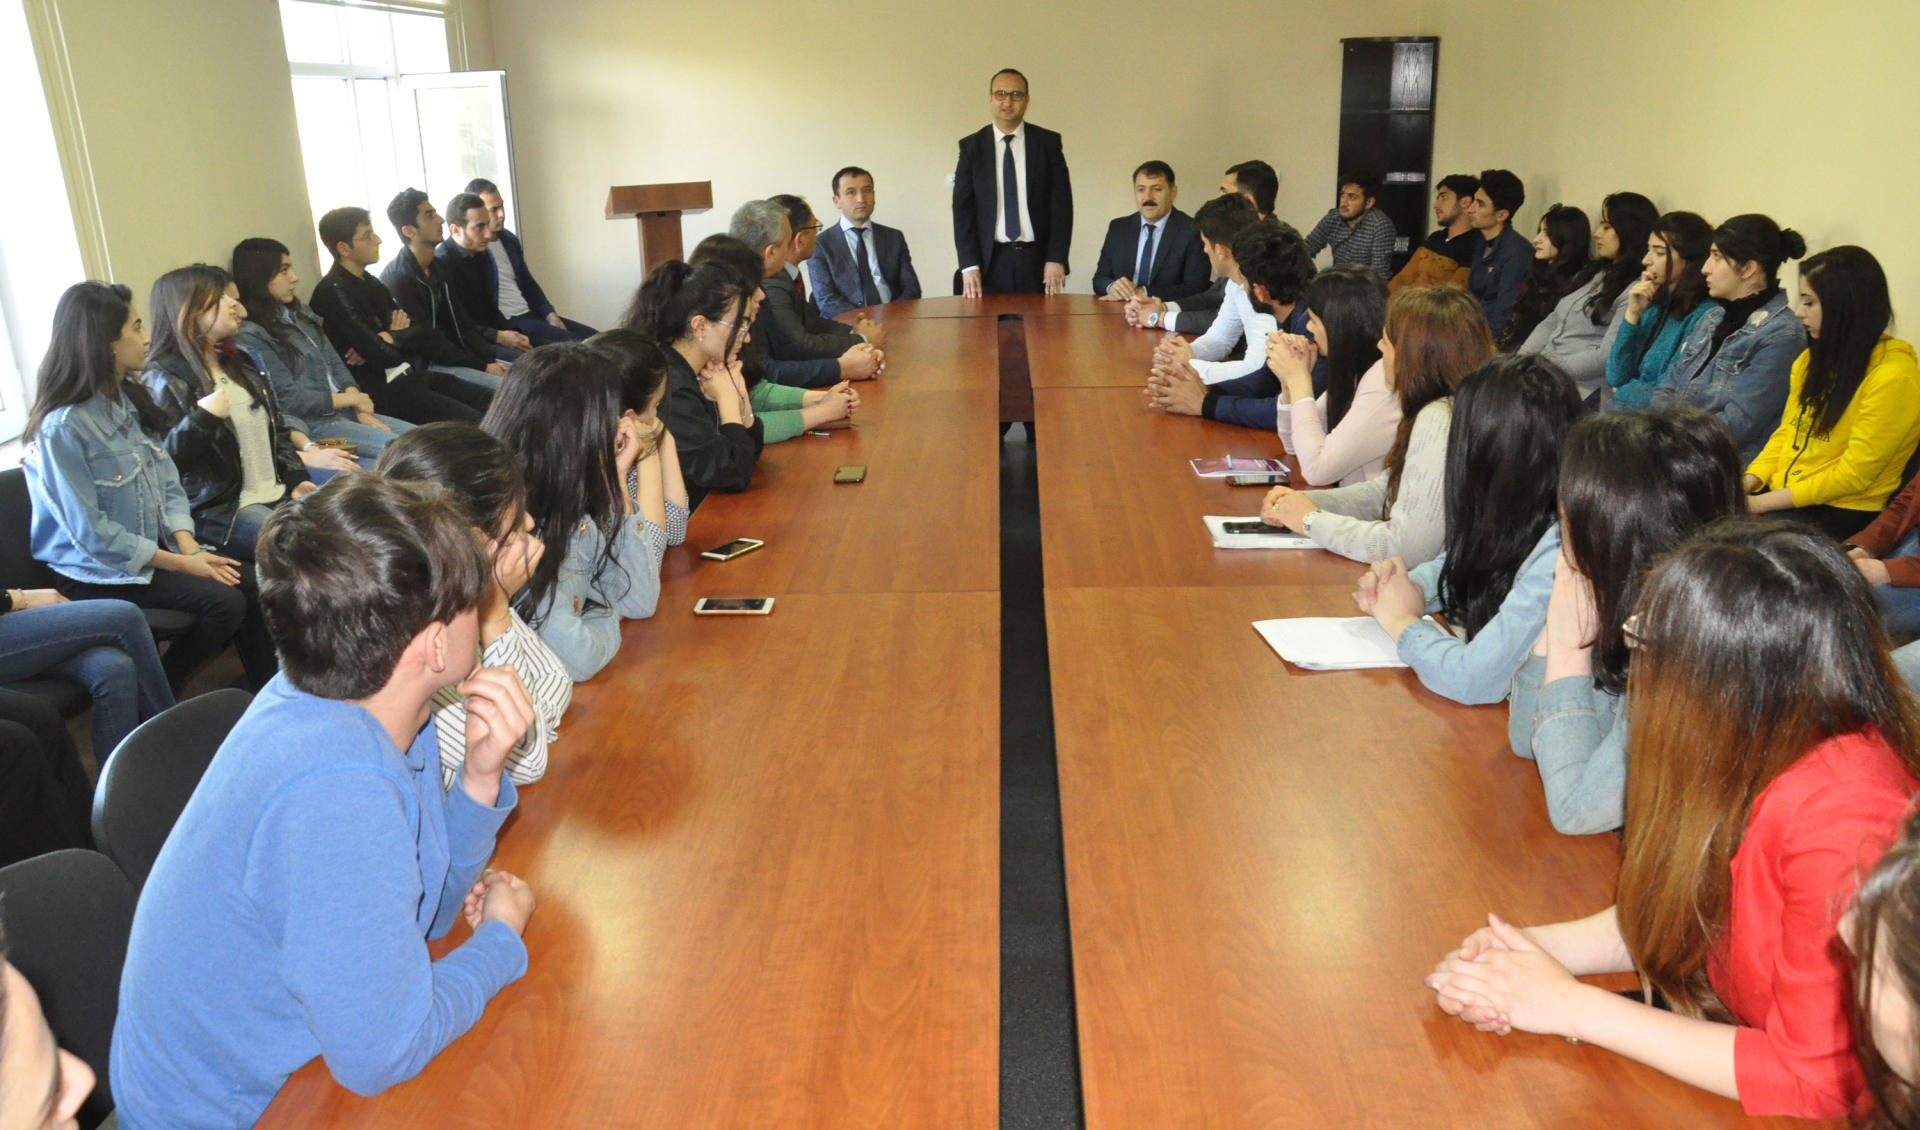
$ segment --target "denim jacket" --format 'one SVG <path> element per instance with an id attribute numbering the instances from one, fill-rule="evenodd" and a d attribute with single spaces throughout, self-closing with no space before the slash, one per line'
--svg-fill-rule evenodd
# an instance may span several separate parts
<path id="1" fill-rule="evenodd" d="M 289 333 L 285 344 L 266 325 L 251 318 L 243 322 L 235 339 L 236 345 L 249 355 L 274 392 L 285 426 L 310 434 L 314 425 L 339 418 L 353 419 L 352 412 L 334 408 L 332 394 L 358 388 L 350 371 L 329 341 L 321 318 L 304 306 L 284 308 L 284 313 L 266 312 L 265 318 L 279 318 L 288 324 Z"/>
<path id="2" fill-rule="evenodd" d="M 117 401 L 98 394 L 86 402 L 53 410 L 43 420 L 22 461 L 32 504 L 31 553 L 63 576 L 89 584 L 145 584 L 153 577 L 152 559 L 159 548 L 173 549 L 172 534 L 195 529 L 188 500 L 168 452 L 142 430 L 137 413 L 124 396 Z"/>
<path id="3" fill-rule="evenodd" d="M 1743 467 L 1754 460 L 1780 423 L 1788 392 L 1792 364 L 1806 348 L 1806 336 L 1800 320 L 1789 312 L 1785 291 L 1777 293 L 1749 317 L 1746 324 L 1732 333 L 1709 363 L 1707 355 L 1716 329 L 1725 317 L 1725 308 L 1716 303 L 1695 321 L 1660 386 L 1652 393 L 1651 406 L 1691 405 L 1712 413 L 1726 424 L 1735 437 Z"/>
<path id="4" fill-rule="evenodd" d="M 1556 522 L 1547 527 L 1521 565 L 1495 616 L 1469 641 L 1461 639 L 1425 619 L 1407 628 L 1399 638 L 1398 653 L 1430 691 L 1468 705 L 1496 703 L 1507 697 L 1515 675 L 1544 627 L 1561 536 Z M 1438 578 L 1445 559 L 1445 553 L 1409 571 L 1408 577 L 1426 596 L 1425 612 L 1441 612 Z"/>
<path id="5" fill-rule="evenodd" d="M 659 597 L 661 564 L 667 547 L 684 539 L 687 511 L 668 502 L 668 529 L 636 514 L 619 519 L 611 561 L 606 562 L 599 576 L 594 575 L 606 544 L 602 531 L 590 521 L 583 521 L 572 536 L 545 605 L 530 617 L 542 641 L 558 656 L 574 682 L 589 680 L 613 659 L 619 648 L 621 620 L 651 618 Z"/>

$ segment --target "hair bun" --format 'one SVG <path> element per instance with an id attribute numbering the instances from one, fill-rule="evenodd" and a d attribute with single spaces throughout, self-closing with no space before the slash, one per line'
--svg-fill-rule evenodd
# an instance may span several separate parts
<path id="1" fill-rule="evenodd" d="M 1795 229 L 1783 228 L 1780 233 L 1778 245 L 1782 261 L 1799 260 L 1807 254 L 1807 245 L 1804 238 Z"/>

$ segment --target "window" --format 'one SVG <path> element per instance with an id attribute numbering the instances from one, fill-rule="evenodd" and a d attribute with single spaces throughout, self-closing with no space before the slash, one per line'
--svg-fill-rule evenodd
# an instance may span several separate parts
<path id="1" fill-rule="evenodd" d="M 279 0 L 311 207 L 315 218 L 338 206 L 367 206 L 384 232 L 384 205 L 404 187 L 419 187 L 441 205 L 476 175 L 502 184 L 512 226 L 513 207 L 503 71 L 449 73 L 447 20 L 437 0 L 349 3 L 344 0 Z M 331 260 L 323 247 L 320 262 Z"/>

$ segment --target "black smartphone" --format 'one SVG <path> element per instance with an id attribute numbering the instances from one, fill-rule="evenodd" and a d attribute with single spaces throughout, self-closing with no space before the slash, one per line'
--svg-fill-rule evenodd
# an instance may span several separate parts
<path id="1" fill-rule="evenodd" d="M 1252 534 L 1285 535 L 1293 533 L 1284 527 L 1272 526 L 1257 519 L 1251 520 L 1227 521 L 1222 523 L 1222 529 L 1226 534 L 1241 535 Z"/>

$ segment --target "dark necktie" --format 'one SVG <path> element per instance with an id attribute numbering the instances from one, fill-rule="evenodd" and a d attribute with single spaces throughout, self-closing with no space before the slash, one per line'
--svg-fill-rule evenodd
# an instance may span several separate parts
<path id="1" fill-rule="evenodd" d="M 1157 224 L 1147 224 L 1147 238 L 1142 250 L 1134 280 L 1136 286 L 1144 288 L 1147 284 L 1152 269 L 1157 228 Z"/>
<path id="2" fill-rule="evenodd" d="M 1020 241 L 1021 229 L 1019 213 L 1018 181 L 1012 147 L 1014 138 L 1011 134 L 1002 137 L 1004 145 L 1002 167 L 1003 221 L 1008 242 Z"/>
<path id="3" fill-rule="evenodd" d="M 873 266 L 868 247 L 864 237 L 867 230 L 865 227 L 854 227 L 853 231 L 856 247 L 856 256 L 860 287 L 859 293 L 862 306 L 877 305 L 873 292 Z"/>
<path id="4" fill-rule="evenodd" d="M 797 267 L 793 279 L 796 292 L 802 304 L 806 302 L 808 297 L 804 273 Z"/>

